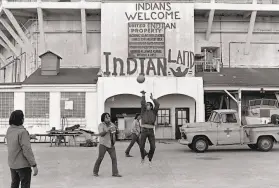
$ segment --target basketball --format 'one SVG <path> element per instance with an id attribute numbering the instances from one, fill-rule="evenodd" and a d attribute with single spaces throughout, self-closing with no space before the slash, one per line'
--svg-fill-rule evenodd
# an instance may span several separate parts
<path id="1" fill-rule="evenodd" d="M 139 83 L 143 83 L 145 80 L 145 76 L 142 74 L 140 74 L 137 78 L 137 82 Z"/>

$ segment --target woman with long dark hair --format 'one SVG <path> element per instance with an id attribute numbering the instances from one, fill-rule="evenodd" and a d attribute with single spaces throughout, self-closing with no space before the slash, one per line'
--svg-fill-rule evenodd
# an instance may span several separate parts
<path id="1" fill-rule="evenodd" d="M 115 146 L 117 127 L 111 122 L 111 118 L 109 113 L 103 113 L 101 116 L 101 122 L 98 127 L 100 139 L 99 142 L 99 154 L 94 166 L 93 173 L 93 175 L 97 177 L 98 176 L 100 166 L 103 159 L 106 153 L 107 152 L 108 152 L 111 158 L 112 162 L 112 176 L 117 177 L 123 177 L 119 174 L 117 166 L 117 160 Z"/>
<path id="2" fill-rule="evenodd" d="M 131 131 L 132 135 L 131 133 L 131 139 L 132 139 L 128 147 L 125 152 L 127 158 L 128 157 L 133 157 L 130 155 L 130 151 L 133 146 L 134 146 L 134 145 L 136 141 L 140 148 L 140 122 L 141 116 L 138 112 L 138 115 L 137 113 L 132 124 Z M 147 154 L 146 150 L 145 153 Z"/>
<path id="3" fill-rule="evenodd" d="M 9 121 L 10 126 L 7 131 L 6 135 L 8 151 L 8 163 L 10 168 L 11 174 L 12 183 L 11 184 L 11 188 L 19 188 L 19 184 L 21 184 L 21 188 L 30 188 L 32 171 L 31 167 L 33 167 L 34 175 L 35 177 L 38 173 L 38 169 L 31 146 L 30 140 L 30 136 L 27 130 L 23 127 L 24 119 L 24 113 L 20 110 L 16 110 L 11 113 Z"/>

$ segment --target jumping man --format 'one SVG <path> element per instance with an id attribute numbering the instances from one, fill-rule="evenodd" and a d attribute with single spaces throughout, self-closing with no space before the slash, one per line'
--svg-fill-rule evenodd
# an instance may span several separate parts
<path id="1" fill-rule="evenodd" d="M 150 167 L 152 167 L 152 160 L 155 150 L 156 146 L 155 145 L 155 136 L 154 131 L 155 123 L 158 111 L 160 105 L 156 99 L 153 99 L 152 93 L 151 92 L 150 98 L 153 102 L 155 106 L 154 108 L 153 105 L 150 101 L 146 103 L 145 96 L 146 91 L 142 91 L 141 111 L 142 121 L 141 129 L 140 148 L 142 161 L 142 165 L 144 163 L 145 155 L 145 143 L 147 138 L 148 138 L 150 145 L 150 150 L 148 154 L 149 164 Z"/>

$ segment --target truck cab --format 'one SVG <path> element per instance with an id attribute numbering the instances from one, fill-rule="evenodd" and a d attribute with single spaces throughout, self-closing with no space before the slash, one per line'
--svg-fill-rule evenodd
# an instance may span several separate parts
<path id="1" fill-rule="evenodd" d="M 215 125 L 217 130 L 216 134 L 217 133 L 216 137 L 217 137 L 216 141 L 217 141 L 216 145 L 225 145 L 240 144 L 241 142 L 241 124 L 238 115 L 237 111 L 233 110 L 214 110 L 209 119 L 210 120 L 214 127 Z"/>

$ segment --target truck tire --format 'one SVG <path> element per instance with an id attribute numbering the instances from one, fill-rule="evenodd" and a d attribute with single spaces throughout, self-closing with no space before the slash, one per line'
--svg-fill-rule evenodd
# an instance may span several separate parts
<path id="1" fill-rule="evenodd" d="M 257 144 L 248 144 L 248 147 L 253 150 L 257 150 L 258 148 Z"/>
<path id="2" fill-rule="evenodd" d="M 192 144 L 188 144 L 188 146 L 192 151 L 193 149 L 193 145 Z"/>
<path id="3" fill-rule="evenodd" d="M 266 152 L 270 151 L 273 147 L 274 142 L 272 138 L 268 136 L 266 136 L 259 138 L 259 139 L 257 143 L 257 145 L 260 151 Z"/>
<path id="4" fill-rule="evenodd" d="M 194 151 L 198 153 L 202 153 L 206 151 L 208 149 L 209 143 L 208 145 L 208 140 L 204 137 L 198 137 L 193 141 L 192 146 Z"/>

